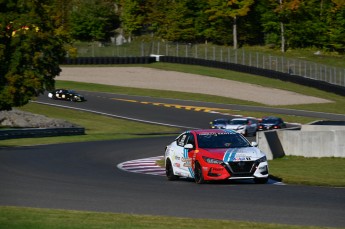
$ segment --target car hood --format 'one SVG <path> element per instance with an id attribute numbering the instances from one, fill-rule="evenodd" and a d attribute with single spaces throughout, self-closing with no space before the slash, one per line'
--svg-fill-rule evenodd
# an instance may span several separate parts
<path id="1" fill-rule="evenodd" d="M 225 127 L 225 125 L 223 124 L 213 124 L 214 127 Z"/>
<path id="2" fill-rule="evenodd" d="M 238 128 L 245 126 L 243 125 L 228 125 L 227 124 L 226 129 L 234 129 L 232 130 L 240 129 Z"/>
<path id="3" fill-rule="evenodd" d="M 240 161 L 253 161 L 265 156 L 265 154 L 256 147 L 245 147 L 241 148 L 233 148 L 213 149 L 203 149 L 207 152 L 205 152 L 205 156 L 208 156 L 217 159 L 225 161 L 223 162 Z"/>

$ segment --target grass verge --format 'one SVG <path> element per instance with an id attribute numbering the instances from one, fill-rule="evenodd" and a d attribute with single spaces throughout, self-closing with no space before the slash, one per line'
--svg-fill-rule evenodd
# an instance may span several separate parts
<path id="1" fill-rule="evenodd" d="M 180 129 L 176 128 L 158 125 L 148 124 L 109 117 L 81 111 L 66 109 L 44 105 L 34 103 L 30 103 L 20 108 L 20 109 L 28 112 L 40 114 L 52 118 L 63 119 L 76 124 L 85 128 L 86 135 L 67 136 L 36 138 L 27 138 L 3 140 L 0 141 L 0 146 L 4 147 L 13 146 L 19 146 L 43 144 L 76 142 L 106 140 L 111 140 L 131 138 L 148 137 L 153 135 L 172 134 L 180 133 Z"/>
<path id="2" fill-rule="evenodd" d="M 146 229 L 144 228 L 157 229 L 179 229 L 196 228 L 203 229 L 226 228 L 228 229 L 237 228 L 286 229 L 297 229 L 302 228 L 317 229 L 322 227 L 293 226 L 277 224 L 255 223 L 239 221 L 219 220 L 195 219 L 186 218 L 168 217 L 143 215 L 125 214 L 105 213 L 81 211 L 61 210 L 54 210 L 30 208 L 18 207 L 0 207 L 0 228 L 23 229 L 21 228 L 32 229 L 48 228 L 53 229 L 57 228 L 62 229 L 69 228 L 78 229 L 119 228 L 124 229 L 129 228 Z"/>
<path id="3" fill-rule="evenodd" d="M 297 184 L 319 186 L 345 187 L 345 181 L 344 177 L 345 171 L 345 158 L 334 158 L 330 157 L 316 158 L 307 158 L 299 156 L 287 156 L 280 158 L 269 161 L 270 174 L 276 177 L 281 178 L 282 182 L 290 184 Z"/>

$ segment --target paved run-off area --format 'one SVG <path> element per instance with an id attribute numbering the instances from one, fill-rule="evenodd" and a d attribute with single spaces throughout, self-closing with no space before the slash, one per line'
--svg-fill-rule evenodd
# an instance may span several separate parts
<path id="1" fill-rule="evenodd" d="M 271 88 L 229 80 L 193 74 L 153 69 L 148 67 L 62 67 L 62 71 L 56 80 L 61 80 L 102 84 L 128 87 L 141 88 L 197 93 L 206 94 L 251 101 L 261 103 L 267 105 L 288 105 L 299 104 L 322 103 L 332 102 L 321 98 L 304 95 L 289 91 Z"/>

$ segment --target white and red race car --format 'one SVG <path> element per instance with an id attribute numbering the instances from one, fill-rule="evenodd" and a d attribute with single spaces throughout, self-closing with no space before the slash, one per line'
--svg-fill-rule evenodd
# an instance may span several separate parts
<path id="1" fill-rule="evenodd" d="M 255 143 L 250 143 L 243 135 L 232 130 L 220 129 L 207 129 L 205 130 L 194 130 L 186 131 L 181 134 L 170 144 L 166 147 L 165 154 L 165 161 L 166 175 L 169 180 L 175 180 L 181 177 L 194 178 L 196 183 L 200 184 L 209 181 L 236 179 L 252 179 L 256 183 L 267 183 L 269 174 L 266 156 L 261 150 L 257 148 Z"/>

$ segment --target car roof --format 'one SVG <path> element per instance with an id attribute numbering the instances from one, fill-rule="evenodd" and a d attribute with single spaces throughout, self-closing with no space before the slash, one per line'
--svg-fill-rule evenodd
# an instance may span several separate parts
<path id="1" fill-rule="evenodd" d="M 230 119 L 233 120 L 248 120 L 248 118 L 232 118 L 234 119 Z"/>
<path id="2" fill-rule="evenodd" d="M 196 134 L 213 134 L 228 133 L 238 133 L 232 130 L 216 129 L 199 129 L 197 130 L 193 130 L 189 131 L 192 132 Z"/>
<path id="3" fill-rule="evenodd" d="M 228 121 L 230 119 L 222 118 L 218 118 L 218 119 L 213 120 L 215 121 Z"/>
<path id="4" fill-rule="evenodd" d="M 279 117 L 273 116 L 268 116 L 266 117 L 261 118 L 263 119 L 281 119 Z"/>

